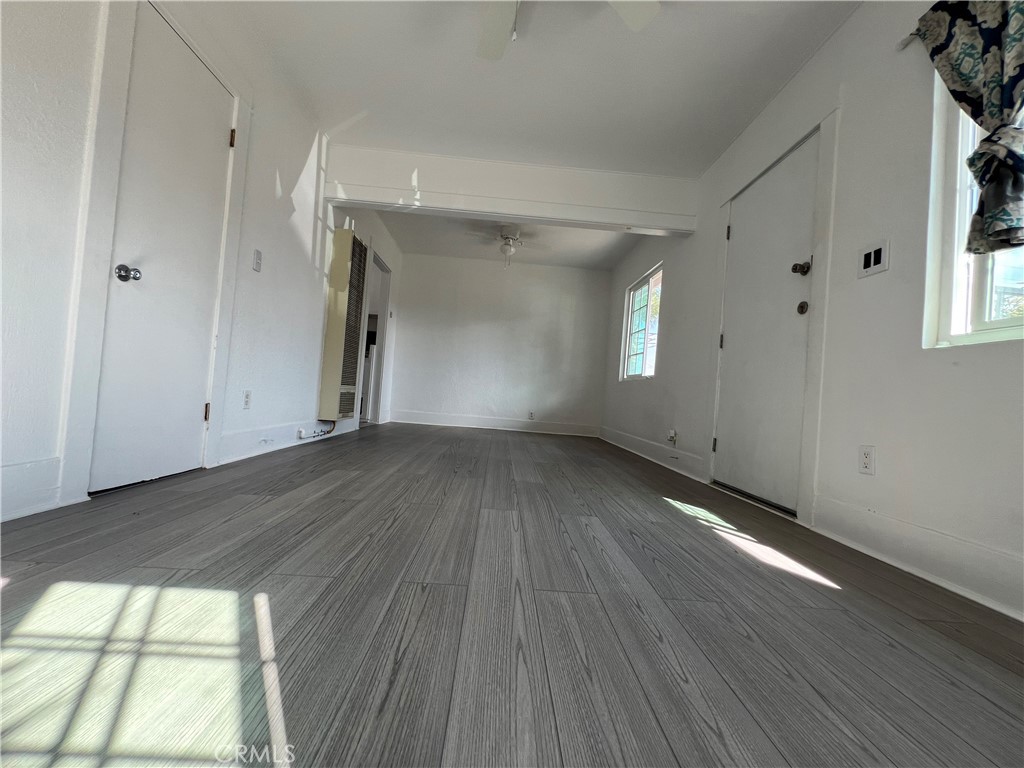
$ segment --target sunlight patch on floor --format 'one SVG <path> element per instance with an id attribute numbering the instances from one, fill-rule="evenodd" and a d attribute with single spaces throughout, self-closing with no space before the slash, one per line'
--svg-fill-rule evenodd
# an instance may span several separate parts
<path id="1" fill-rule="evenodd" d="M 50 587 L 5 641 L 0 665 L 4 711 L 2 731 L 5 758 L 18 765 L 131 765 L 185 762 L 192 764 L 215 764 L 231 757 L 242 736 L 240 641 L 238 594 L 230 591 L 72 582 L 60 582 Z"/>
<path id="2" fill-rule="evenodd" d="M 842 589 L 839 585 L 774 548 L 758 542 L 756 538 L 739 530 L 719 516 L 705 509 L 677 501 L 667 497 L 662 497 L 675 508 L 713 530 L 740 550 L 767 565 L 834 589 Z"/>
<path id="3" fill-rule="evenodd" d="M 765 564 L 834 589 L 842 589 L 839 585 L 807 567 L 785 554 L 769 546 L 760 543 L 748 537 L 740 537 L 730 532 L 718 530 L 717 533 L 743 551 Z"/>

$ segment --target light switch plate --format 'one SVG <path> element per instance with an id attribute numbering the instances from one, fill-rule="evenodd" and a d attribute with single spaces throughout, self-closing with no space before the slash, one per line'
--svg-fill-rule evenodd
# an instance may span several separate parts
<path id="1" fill-rule="evenodd" d="M 864 248 L 858 256 L 858 277 L 861 278 L 887 271 L 889 267 L 889 241 L 880 241 Z"/>
<path id="2" fill-rule="evenodd" d="M 253 260 L 252 269 L 256 272 L 261 272 L 262 266 L 262 254 L 260 250 L 256 249 L 253 253 Z"/>

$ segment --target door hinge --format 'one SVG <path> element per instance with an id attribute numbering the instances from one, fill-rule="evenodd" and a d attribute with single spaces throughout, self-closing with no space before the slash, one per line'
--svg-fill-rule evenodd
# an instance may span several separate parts
<path id="1" fill-rule="evenodd" d="M 727 225 L 727 230 L 726 239 L 729 240 L 731 239 L 731 225 Z"/>
<path id="2" fill-rule="evenodd" d="M 712 448 L 712 452 L 716 452 L 717 450 L 717 438 L 716 436 L 713 440 Z"/>
<path id="3" fill-rule="evenodd" d="M 720 341 L 719 348 L 722 349 L 724 348 L 724 333 L 720 335 Z"/>
<path id="4" fill-rule="evenodd" d="M 230 130 L 229 145 L 231 148 L 235 147 L 236 139 L 236 130 L 237 129 L 233 128 Z"/>
<path id="5" fill-rule="evenodd" d="M 210 420 L 211 404 L 210 402 L 206 402 L 204 408 L 204 422 L 208 422 Z"/>

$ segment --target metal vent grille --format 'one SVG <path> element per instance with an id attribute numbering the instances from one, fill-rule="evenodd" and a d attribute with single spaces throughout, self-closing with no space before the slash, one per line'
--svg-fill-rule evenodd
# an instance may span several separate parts
<path id="1" fill-rule="evenodd" d="M 349 279 L 349 285 L 341 375 L 341 387 L 339 395 L 339 413 L 343 415 L 353 415 L 355 410 L 356 388 L 360 350 L 361 326 L 367 257 L 367 248 L 357 237 L 353 242 Z"/>

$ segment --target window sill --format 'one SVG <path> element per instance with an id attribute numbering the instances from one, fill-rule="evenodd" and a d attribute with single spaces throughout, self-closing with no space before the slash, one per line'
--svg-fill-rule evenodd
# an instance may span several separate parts
<path id="1" fill-rule="evenodd" d="M 649 376 L 636 376 L 620 377 L 619 380 L 621 382 L 649 381 L 654 380 L 654 375 Z"/>
<path id="2" fill-rule="evenodd" d="M 940 348 L 961 346 L 1006 341 L 1019 341 L 1024 340 L 1024 326 L 1015 326 L 1002 328 L 983 330 L 955 336 L 950 336 L 937 342 L 933 348 Z"/>

